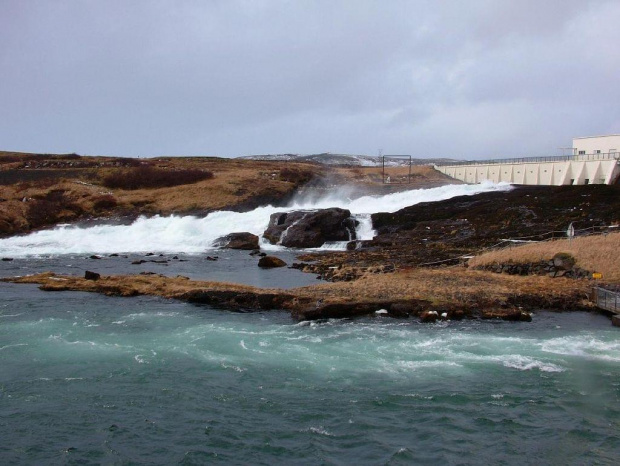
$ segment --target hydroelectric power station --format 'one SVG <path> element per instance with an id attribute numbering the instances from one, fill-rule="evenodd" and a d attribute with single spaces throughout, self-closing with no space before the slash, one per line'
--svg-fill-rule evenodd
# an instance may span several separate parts
<path id="1" fill-rule="evenodd" d="M 572 154 L 552 157 L 537 157 L 473 161 L 453 162 L 435 165 L 436 169 L 453 178 L 469 183 L 478 183 L 487 180 L 497 183 L 502 182 L 524 185 L 557 185 L 614 184 L 620 176 L 620 135 L 608 135 L 573 139 Z"/>

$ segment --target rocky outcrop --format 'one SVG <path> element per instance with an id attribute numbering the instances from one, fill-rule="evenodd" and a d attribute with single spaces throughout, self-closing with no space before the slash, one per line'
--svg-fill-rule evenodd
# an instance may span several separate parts
<path id="1" fill-rule="evenodd" d="M 274 256 L 265 256 L 261 257 L 257 265 L 262 268 L 272 268 L 283 267 L 287 265 L 286 262 L 279 258 Z"/>
<path id="2" fill-rule="evenodd" d="M 519 275 L 523 276 L 532 275 L 546 275 L 553 278 L 561 277 L 572 278 L 591 278 L 591 272 L 587 270 L 580 268 L 575 265 L 575 259 L 570 255 L 566 253 L 558 253 L 552 259 L 531 263 L 498 263 L 479 266 L 475 267 L 476 269 L 489 271 L 497 273 L 504 273 L 510 275 Z"/>
<path id="3" fill-rule="evenodd" d="M 329 241 L 348 241 L 356 239 L 355 234 L 356 221 L 352 218 L 349 210 L 337 208 L 330 208 L 316 211 L 305 211 L 279 212 L 271 215 L 269 225 L 263 236 L 273 244 L 280 244 L 286 247 L 307 248 L 319 247 Z"/>
<path id="4" fill-rule="evenodd" d="M 259 249 L 259 237 L 249 232 L 237 232 L 235 233 L 231 233 L 215 240 L 214 246 L 230 249 L 247 250 L 255 250 Z"/>
<path id="5" fill-rule="evenodd" d="M 94 272 L 86 270 L 85 273 L 84 278 L 87 280 L 97 280 L 101 277 L 99 273 Z"/>
<path id="6" fill-rule="evenodd" d="M 293 300 L 294 296 L 284 293 L 264 293 L 247 291 L 242 292 L 231 290 L 192 290 L 178 296 L 177 299 L 183 300 L 195 304 L 205 304 L 229 309 L 244 310 L 268 310 L 285 308 L 289 302 Z"/>

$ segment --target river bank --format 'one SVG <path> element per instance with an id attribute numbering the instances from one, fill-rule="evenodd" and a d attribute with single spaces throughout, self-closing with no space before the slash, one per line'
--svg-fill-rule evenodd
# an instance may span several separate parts
<path id="1" fill-rule="evenodd" d="M 95 279 L 46 273 L 2 279 L 7 282 L 40 285 L 40 289 L 46 291 L 84 291 L 123 297 L 150 295 L 237 311 L 287 310 L 296 320 L 309 320 L 358 317 L 364 315 L 371 315 L 401 318 L 418 318 L 423 321 L 432 322 L 443 319 L 458 320 L 465 318 L 473 318 L 530 321 L 532 311 L 540 309 L 569 310 L 593 310 L 588 301 L 590 283 L 586 280 L 555 279 L 548 277 L 521 277 L 455 268 L 451 269 L 415 269 L 388 274 L 370 275 L 351 282 L 329 283 L 285 290 L 274 288 L 260 288 L 230 283 L 191 280 L 186 277 L 167 277 L 159 274 L 102 276 Z"/>

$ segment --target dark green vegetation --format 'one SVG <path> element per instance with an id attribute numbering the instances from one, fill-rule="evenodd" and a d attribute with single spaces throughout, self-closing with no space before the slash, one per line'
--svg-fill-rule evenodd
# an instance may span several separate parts
<path id="1" fill-rule="evenodd" d="M 213 172 L 197 169 L 189 169 L 167 170 L 155 168 L 147 165 L 120 171 L 116 171 L 103 178 L 102 184 L 108 188 L 130 190 L 159 188 L 176 186 L 194 183 L 213 178 Z"/>

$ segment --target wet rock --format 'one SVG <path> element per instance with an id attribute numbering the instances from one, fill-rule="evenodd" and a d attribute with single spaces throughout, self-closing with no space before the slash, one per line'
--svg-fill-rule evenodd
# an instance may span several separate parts
<path id="1" fill-rule="evenodd" d="M 120 255 L 116 253 L 113 253 L 108 256 L 110 257 L 117 257 Z"/>
<path id="2" fill-rule="evenodd" d="M 100 256 L 96 255 L 92 255 L 88 258 L 96 260 L 100 260 L 101 258 Z"/>
<path id="3" fill-rule="evenodd" d="M 420 322 L 425 323 L 433 323 L 437 321 L 438 317 L 438 313 L 435 311 L 425 311 L 420 314 Z"/>
<path id="4" fill-rule="evenodd" d="M 259 267 L 264 268 L 270 268 L 283 267 L 287 265 L 286 262 L 279 258 L 274 256 L 264 256 L 259 260 L 258 265 Z"/>
<path id="5" fill-rule="evenodd" d="M 13 261 L 13 258 L 5 257 L 4 256 L 1 260 L 6 262 L 11 261 Z"/>
<path id="6" fill-rule="evenodd" d="M 378 309 L 388 308 L 389 303 L 362 303 L 358 302 L 340 303 L 331 303 L 323 304 L 319 302 L 316 305 L 302 309 L 294 309 L 291 316 L 299 320 L 313 320 L 335 318 L 350 318 L 359 316 L 372 314 Z"/>
<path id="7" fill-rule="evenodd" d="M 496 310 L 491 309 L 487 310 L 484 310 L 481 315 L 481 319 L 499 319 L 507 321 L 521 321 L 530 322 L 532 319 L 531 314 L 523 311 L 519 309 L 505 310 Z"/>
<path id="8" fill-rule="evenodd" d="M 219 238 L 215 241 L 215 245 L 223 248 L 243 250 L 255 250 L 259 249 L 259 237 L 249 232 L 238 232 L 236 233 L 231 233 L 225 236 Z"/>
<path id="9" fill-rule="evenodd" d="M 148 262 L 145 260 L 136 260 L 131 262 L 132 265 L 138 265 Z"/>
<path id="10" fill-rule="evenodd" d="M 96 281 L 97 280 L 101 277 L 99 273 L 94 272 L 86 270 L 85 273 L 84 278 L 88 280 L 92 280 Z"/>
<path id="11" fill-rule="evenodd" d="M 330 208 L 316 211 L 299 211 L 275 213 L 271 215 L 269 225 L 264 233 L 264 237 L 273 244 L 280 244 L 286 247 L 306 248 L 319 247 L 328 241 L 345 241 L 354 240 L 356 223 L 352 218 L 349 210 L 337 208 Z"/>
<path id="12" fill-rule="evenodd" d="M 408 318 L 410 315 L 415 313 L 415 309 L 413 305 L 405 303 L 394 303 L 389 307 L 389 312 L 390 316 L 400 318 Z"/>
<path id="13" fill-rule="evenodd" d="M 208 256 L 207 255 L 206 260 L 211 261 L 216 261 L 220 258 L 217 256 Z"/>

